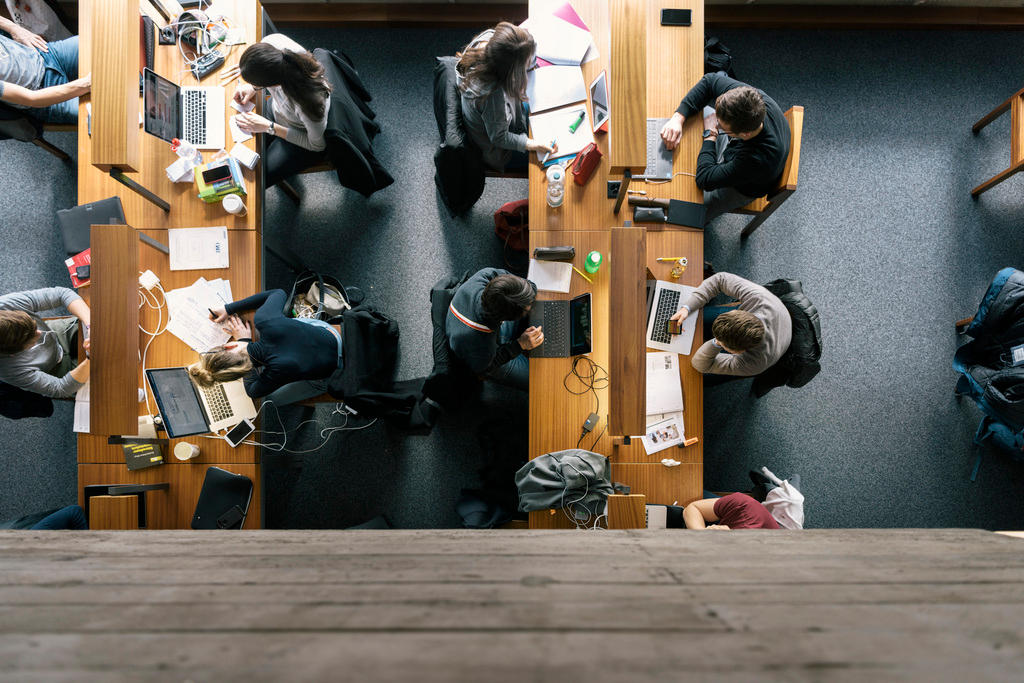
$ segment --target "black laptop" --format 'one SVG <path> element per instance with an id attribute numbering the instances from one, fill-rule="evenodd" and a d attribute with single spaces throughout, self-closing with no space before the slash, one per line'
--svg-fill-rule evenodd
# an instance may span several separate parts
<path id="1" fill-rule="evenodd" d="M 74 256 L 90 247 L 90 227 L 95 224 L 114 225 L 127 225 L 120 198 L 116 196 L 81 205 L 68 209 L 58 211 L 57 215 L 66 251 L 69 256 Z"/>
<path id="2" fill-rule="evenodd" d="M 543 327 L 544 341 L 542 345 L 530 351 L 530 357 L 563 358 L 591 353 L 592 347 L 592 326 L 591 293 L 586 293 L 567 301 L 536 301 L 530 312 L 530 325 Z"/>

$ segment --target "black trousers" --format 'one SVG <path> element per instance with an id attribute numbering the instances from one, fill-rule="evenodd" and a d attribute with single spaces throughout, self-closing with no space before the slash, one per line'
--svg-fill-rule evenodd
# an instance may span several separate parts
<path id="1" fill-rule="evenodd" d="M 270 140 L 267 144 L 264 161 L 265 165 L 265 187 L 271 187 L 280 181 L 298 173 L 311 166 L 318 164 L 326 158 L 326 151 L 314 151 L 306 149 L 275 136 L 271 136 Z"/>

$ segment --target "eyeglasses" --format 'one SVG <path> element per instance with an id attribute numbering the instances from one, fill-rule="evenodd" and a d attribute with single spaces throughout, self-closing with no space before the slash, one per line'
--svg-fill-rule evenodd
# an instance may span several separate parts
<path id="1" fill-rule="evenodd" d="M 539 68 L 538 60 L 535 55 L 531 60 L 530 64 L 527 69 L 527 73 L 533 71 Z"/>

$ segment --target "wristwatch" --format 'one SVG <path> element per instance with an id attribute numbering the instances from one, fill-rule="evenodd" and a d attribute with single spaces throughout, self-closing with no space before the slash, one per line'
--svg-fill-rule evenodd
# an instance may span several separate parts
<path id="1" fill-rule="evenodd" d="M 269 124 L 268 132 L 272 135 L 276 135 L 274 122 L 271 121 Z"/>
<path id="2" fill-rule="evenodd" d="M 717 137 L 718 132 L 714 130 L 710 129 L 705 129 L 703 132 L 703 137 L 705 140 L 713 136 Z"/>

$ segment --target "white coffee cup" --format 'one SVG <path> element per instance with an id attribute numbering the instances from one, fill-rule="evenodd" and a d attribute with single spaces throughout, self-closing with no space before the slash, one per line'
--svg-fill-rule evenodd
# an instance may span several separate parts
<path id="1" fill-rule="evenodd" d="M 227 213 L 240 216 L 244 216 L 248 213 L 244 202 L 240 196 L 236 194 L 228 194 L 222 200 L 222 207 Z"/>
<path id="2" fill-rule="evenodd" d="M 177 459 L 181 461 L 187 461 L 200 455 L 200 450 L 198 446 L 187 442 L 179 442 L 174 448 L 174 454 Z"/>

